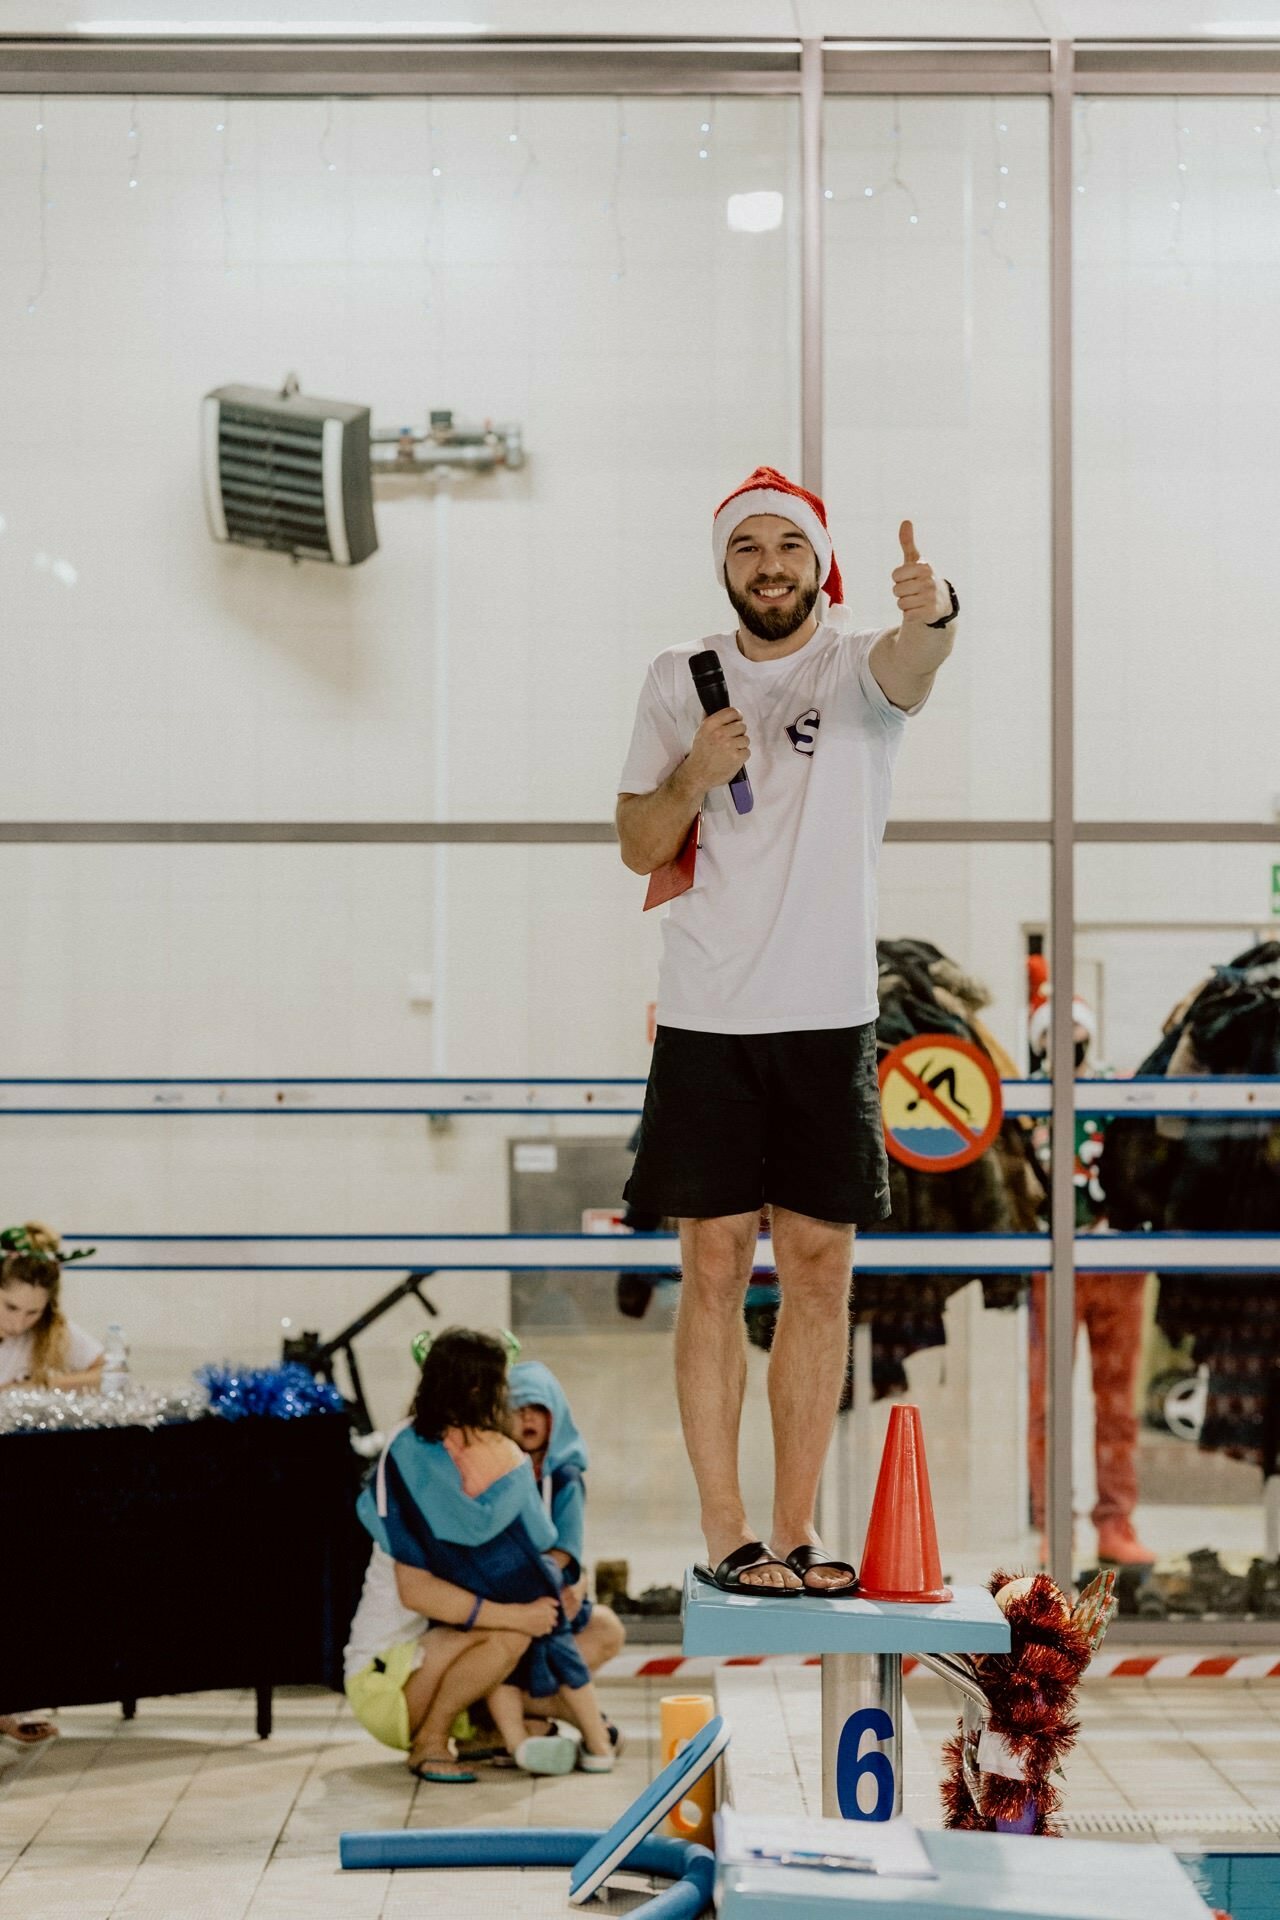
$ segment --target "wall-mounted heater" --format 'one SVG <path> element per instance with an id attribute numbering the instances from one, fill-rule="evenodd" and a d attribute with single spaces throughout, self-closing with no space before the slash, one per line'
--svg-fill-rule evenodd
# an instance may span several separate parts
<path id="1" fill-rule="evenodd" d="M 281 391 L 236 385 L 219 388 L 204 398 L 203 462 L 206 509 L 214 539 L 344 565 L 358 564 L 378 548 L 372 501 L 370 450 L 370 412 L 367 407 L 303 396 L 292 375 Z"/>
<path id="2" fill-rule="evenodd" d="M 458 427 L 449 411 L 432 411 L 427 431 L 410 428 L 371 430 L 369 408 L 301 395 L 296 378 L 290 374 L 281 391 L 238 385 L 214 389 L 203 401 L 203 464 L 205 504 L 214 539 L 346 566 L 358 564 L 378 549 L 372 492 L 373 473 L 424 474 L 456 470 L 485 473 L 500 465 L 515 469 L 525 460 L 518 426 Z"/>

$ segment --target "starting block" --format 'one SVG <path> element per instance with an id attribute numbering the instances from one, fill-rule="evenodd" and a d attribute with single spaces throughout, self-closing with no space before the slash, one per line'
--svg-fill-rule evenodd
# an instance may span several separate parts
<path id="1" fill-rule="evenodd" d="M 812 1595 L 783 1599 L 742 1592 L 727 1593 L 703 1581 L 691 1569 L 686 1572 L 682 1604 L 683 1653 L 745 1659 L 768 1655 L 821 1656 L 823 1816 L 880 1821 L 902 1812 L 902 1655 L 1009 1652 L 1008 1623 L 985 1587 L 956 1588 L 950 1600 L 934 1604 L 900 1604 Z"/>

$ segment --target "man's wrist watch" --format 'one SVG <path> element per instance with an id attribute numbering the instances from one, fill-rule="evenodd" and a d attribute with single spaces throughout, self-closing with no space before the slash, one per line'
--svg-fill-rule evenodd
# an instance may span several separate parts
<path id="1" fill-rule="evenodd" d="M 931 629 L 946 628 L 955 618 L 959 610 L 959 602 L 953 584 L 948 580 L 944 580 L 944 584 L 948 587 L 951 599 L 951 605 L 949 613 L 941 619 L 927 624 Z"/>

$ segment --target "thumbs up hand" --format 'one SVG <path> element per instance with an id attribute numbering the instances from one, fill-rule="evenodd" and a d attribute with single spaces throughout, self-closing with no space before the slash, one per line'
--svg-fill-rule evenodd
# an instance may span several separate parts
<path id="1" fill-rule="evenodd" d="M 904 520 L 900 525 L 899 536 L 904 562 L 892 571 L 893 588 L 904 628 L 926 626 L 931 622 L 945 617 L 951 611 L 951 597 L 944 581 L 937 579 L 930 564 L 921 560 L 916 546 L 912 521 Z"/>

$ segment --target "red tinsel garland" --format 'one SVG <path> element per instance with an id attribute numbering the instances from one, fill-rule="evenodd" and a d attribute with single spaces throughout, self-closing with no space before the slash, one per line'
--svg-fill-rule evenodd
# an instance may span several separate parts
<path id="1" fill-rule="evenodd" d="M 1091 1657 L 1091 1644 L 1072 1618 L 1071 1605 L 1048 1575 L 1018 1576 L 998 1570 L 988 1583 L 1011 1626 L 1011 1652 L 974 1661 L 990 1706 L 989 1729 L 1001 1738 L 1023 1772 L 1021 1780 L 982 1771 L 977 1805 L 969 1791 L 962 1765 L 963 1735 L 959 1731 L 943 1750 L 947 1769 L 941 1790 L 947 1827 L 969 1830 L 995 1830 L 997 1822 L 1038 1834 L 1056 1835 L 1061 1796 L 1048 1777 L 1074 1744 L 1080 1727 L 1072 1712 L 1076 1686 Z"/>

